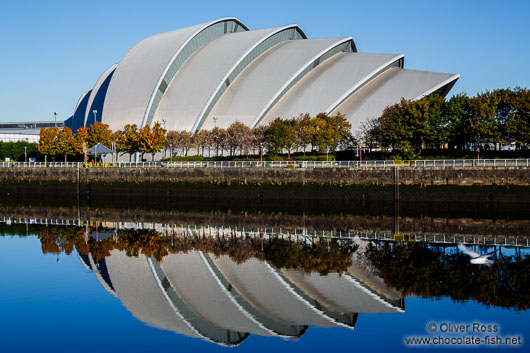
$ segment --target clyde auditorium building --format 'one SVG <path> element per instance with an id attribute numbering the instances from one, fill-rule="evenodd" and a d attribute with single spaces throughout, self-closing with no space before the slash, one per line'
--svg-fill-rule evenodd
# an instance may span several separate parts
<path id="1" fill-rule="evenodd" d="M 64 124 L 74 129 L 93 124 L 96 120 L 109 125 L 112 130 L 120 130 L 127 124 L 136 124 L 140 127 L 159 121 L 168 130 L 186 130 L 192 132 L 217 126 L 225 128 L 237 120 L 251 127 L 267 124 L 276 118 L 291 118 L 307 112 L 312 115 L 322 112 L 333 114 L 341 111 L 356 130 L 365 119 L 380 116 L 385 107 L 399 102 L 401 98 L 417 99 L 430 94 L 446 95 L 460 75 L 404 69 L 404 54 L 358 53 L 353 38 L 308 39 L 302 29 L 295 25 L 255 30 L 250 30 L 236 18 L 226 18 L 149 37 L 136 44 L 119 62 L 106 70 L 91 90 L 83 94 L 77 104 L 74 114 Z"/>

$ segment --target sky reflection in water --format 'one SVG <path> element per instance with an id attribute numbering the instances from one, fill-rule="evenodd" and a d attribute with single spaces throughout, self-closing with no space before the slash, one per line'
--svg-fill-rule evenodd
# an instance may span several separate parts
<path id="1" fill-rule="evenodd" d="M 219 351 L 227 349 L 223 346 L 152 327 L 137 319 L 124 307 L 119 295 L 115 297 L 104 288 L 94 273 L 86 269 L 75 250 L 71 255 L 42 254 L 41 242 L 36 236 L 22 237 L 1 236 L 0 241 L 0 299 L 2 350 L 7 352 L 22 351 L 58 352 L 75 350 L 82 352 L 129 351 L 152 351 L 157 349 Z M 427 325 L 431 322 L 444 322 L 469 324 L 475 322 L 499 324 L 502 335 L 529 337 L 528 321 L 530 317 L 528 310 L 520 311 L 478 304 L 471 301 L 456 303 L 447 298 L 435 299 L 416 297 L 406 297 L 404 313 L 359 314 L 353 330 L 346 328 L 328 328 L 310 327 L 296 340 L 289 340 L 252 334 L 237 347 L 238 351 L 268 352 L 272 350 L 283 351 L 327 351 L 331 348 L 349 351 L 375 349 L 406 351 L 412 349 L 403 343 L 405 336 L 432 336 L 427 331 Z M 520 347 L 495 347 L 493 351 L 512 350 L 525 351 L 524 345 Z M 463 347 L 461 351 L 468 351 L 471 347 Z"/>

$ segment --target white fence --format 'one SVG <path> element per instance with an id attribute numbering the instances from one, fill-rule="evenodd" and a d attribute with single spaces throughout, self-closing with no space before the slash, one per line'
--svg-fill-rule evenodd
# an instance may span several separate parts
<path id="1" fill-rule="evenodd" d="M 520 238 L 506 235 L 484 235 L 421 233 L 414 233 L 398 234 L 381 231 L 329 230 L 317 230 L 300 228 L 296 229 L 287 229 L 268 227 L 238 227 L 206 225 L 182 225 L 147 222 L 127 222 L 87 221 L 68 219 L 13 218 L 0 216 L 0 223 L 13 224 L 34 224 L 41 225 L 89 227 L 96 224 L 105 229 L 117 229 L 154 230 L 166 235 L 214 237 L 225 236 L 265 238 L 279 237 L 298 241 L 305 239 L 319 238 L 336 239 L 358 239 L 362 241 L 407 242 L 416 242 L 447 245 L 455 245 L 459 243 L 468 245 L 499 246 L 530 248 L 530 239 L 524 236 Z"/>
<path id="2" fill-rule="evenodd" d="M 416 160 L 406 161 L 384 160 L 350 161 L 195 161 L 153 162 L 126 162 L 110 163 L 106 162 L 98 163 L 66 162 L 35 162 L 31 163 L 27 162 L 0 162 L 0 168 L 8 168 L 12 167 L 19 168 L 100 168 L 307 168 L 311 169 L 318 168 L 356 168 L 381 169 L 397 167 L 402 168 L 435 168 L 439 169 L 448 168 L 464 169 L 473 168 L 526 168 L 530 167 L 530 159 L 461 159 L 457 160 Z"/>

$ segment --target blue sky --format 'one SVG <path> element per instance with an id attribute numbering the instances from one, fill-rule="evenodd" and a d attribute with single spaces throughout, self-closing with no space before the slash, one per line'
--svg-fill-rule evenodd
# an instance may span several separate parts
<path id="1" fill-rule="evenodd" d="M 449 95 L 464 92 L 470 95 L 489 89 L 520 86 L 530 88 L 530 1 L 508 0 L 504 1 L 476 0 L 413 1 L 409 0 L 379 1 L 289 0 L 247 1 L 110 0 L 70 1 L 50 0 L 2 0 L 0 4 L 0 121 L 53 120 L 53 111 L 62 120 L 70 116 L 80 95 L 91 88 L 104 70 L 121 59 L 134 44 L 148 36 L 224 17 L 237 17 L 251 29 L 256 29 L 296 23 L 312 38 L 353 36 L 360 52 L 404 53 L 405 68 L 462 74 L 460 79 Z"/>

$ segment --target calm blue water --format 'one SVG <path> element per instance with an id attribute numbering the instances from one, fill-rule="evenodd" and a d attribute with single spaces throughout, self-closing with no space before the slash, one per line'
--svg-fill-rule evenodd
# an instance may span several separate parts
<path id="1" fill-rule="evenodd" d="M 192 351 L 226 351 L 230 349 L 245 352 L 297 351 L 304 352 L 343 351 L 420 351 L 443 348 L 439 346 L 410 347 L 403 343 L 406 336 L 416 336 L 436 337 L 427 331 L 427 325 L 432 322 L 439 324 L 443 322 L 469 324 L 476 322 L 499 325 L 501 336 L 520 336 L 523 341 L 530 338 L 530 312 L 490 307 L 470 301 L 456 303 L 447 298 L 427 299 L 406 296 L 404 313 L 359 314 L 354 329 L 336 327 L 330 328 L 309 327 L 300 338 L 293 340 L 252 334 L 234 349 L 151 326 L 134 317 L 118 297 L 113 296 L 101 283 L 92 271 L 86 269 L 75 251 L 70 255 L 42 254 L 40 239 L 35 236 L 20 237 L 0 236 L 0 352 L 103 352 Z M 528 343 L 509 347 L 499 346 L 490 347 L 480 346 L 480 350 L 487 348 L 491 351 L 528 351 Z M 446 347 L 452 351 L 476 351 L 477 347 Z"/>

